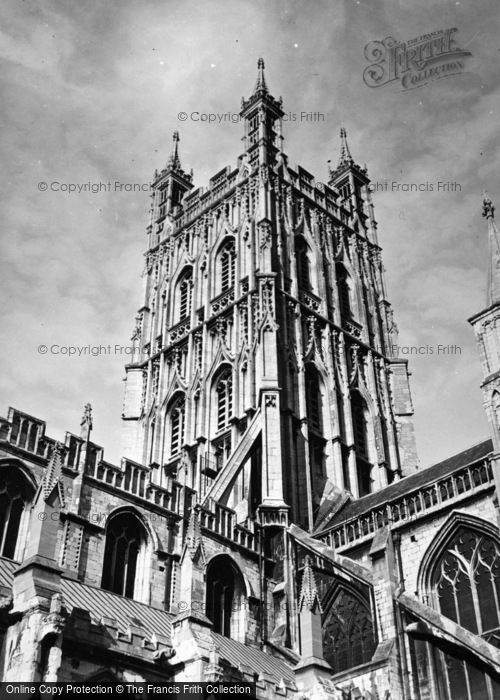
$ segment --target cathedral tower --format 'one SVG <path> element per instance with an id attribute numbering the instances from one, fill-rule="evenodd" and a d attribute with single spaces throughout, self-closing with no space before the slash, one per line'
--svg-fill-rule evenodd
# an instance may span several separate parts
<path id="1" fill-rule="evenodd" d="M 345 129 L 341 130 L 341 150 L 338 166 L 330 171 L 328 184 L 323 184 L 301 167 L 291 167 L 283 150 L 282 105 L 268 90 L 261 58 L 252 96 L 242 102 L 240 115 L 244 128 L 244 149 L 235 168 L 226 167 L 211 178 L 208 188 L 193 189 L 192 176 L 181 167 L 177 132 L 168 164 L 154 179 L 146 261 L 144 305 L 140 308 L 133 337 L 135 353 L 126 370 L 124 410 L 124 455 L 152 467 L 152 480 L 162 486 L 174 477 L 192 489 L 201 503 L 211 498 L 236 510 L 241 521 L 256 517 L 264 524 L 284 525 L 288 518 L 311 530 L 323 520 L 327 504 L 345 490 L 357 499 L 417 469 L 407 363 L 397 357 L 396 329 L 384 285 L 382 261 L 366 169 L 356 164 L 349 150 Z"/>
<path id="2" fill-rule="evenodd" d="M 494 204 L 485 192 L 483 199 L 482 216 L 487 219 L 488 235 L 488 272 L 486 302 L 485 309 L 469 319 L 474 330 L 479 349 L 483 373 L 483 381 L 481 386 L 483 393 L 483 403 L 487 416 L 495 455 L 500 452 L 500 344 L 499 340 L 500 326 L 500 234 L 496 225 L 494 216 L 495 210 Z M 497 466 L 494 470 L 498 490 L 500 487 L 500 482 Z"/>

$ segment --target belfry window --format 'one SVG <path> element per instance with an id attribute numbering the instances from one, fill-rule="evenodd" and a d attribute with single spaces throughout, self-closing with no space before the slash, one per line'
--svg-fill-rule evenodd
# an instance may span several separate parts
<path id="1" fill-rule="evenodd" d="M 312 285 L 311 282 L 311 270 L 307 244 L 302 238 L 297 238 L 295 247 L 296 252 L 297 278 L 299 287 L 305 290 L 311 290 Z"/>
<path id="2" fill-rule="evenodd" d="M 318 433 L 322 433 L 322 397 L 318 372 L 312 364 L 307 364 L 305 374 L 306 396 L 306 400 L 307 416 L 310 428 Z"/>
<path id="3" fill-rule="evenodd" d="M 341 316 L 348 319 L 352 317 L 351 293 L 349 284 L 347 271 L 343 265 L 339 263 L 336 268 L 337 283 L 339 300 L 340 312 Z"/>
<path id="4" fill-rule="evenodd" d="M 217 405 L 217 430 L 221 430 L 228 427 L 230 419 L 232 415 L 232 374 L 229 368 L 222 373 L 217 381 L 215 389 Z"/>
<path id="5" fill-rule="evenodd" d="M 137 517 L 130 513 L 122 513 L 112 518 L 108 524 L 106 531 L 106 540 L 103 565 L 102 588 L 106 589 L 118 594 L 129 598 L 140 599 L 142 579 L 146 564 L 145 560 L 147 544 L 147 534 L 144 527 Z"/>
<path id="6" fill-rule="evenodd" d="M 235 282 L 235 262 L 236 262 L 234 241 L 232 240 L 226 243 L 219 255 L 219 270 L 220 278 L 219 276 L 220 291 L 223 292 L 233 287 Z"/>
<path id="7" fill-rule="evenodd" d="M 455 531 L 441 555 L 434 565 L 432 581 L 432 587 L 439 609 L 445 616 L 496 646 L 500 645 L 500 545 L 489 535 L 461 525 Z M 441 658 L 445 679 L 447 700 L 493 700 L 500 697 L 500 686 L 470 663 L 442 653 Z"/>
<path id="8" fill-rule="evenodd" d="M 177 303 L 177 320 L 180 321 L 190 316 L 192 301 L 192 289 L 193 285 L 192 274 L 192 270 L 188 269 L 179 280 L 177 284 L 177 288 L 178 292 L 176 301 Z"/>
<path id="9" fill-rule="evenodd" d="M 170 452 L 171 456 L 177 455 L 179 453 L 184 442 L 185 434 L 185 401 L 183 396 L 175 401 L 170 410 Z"/>
<path id="10" fill-rule="evenodd" d="M 359 496 L 363 496 L 371 492 L 372 488 L 371 470 L 373 465 L 370 462 L 370 456 L 368 430 L 368 410 L 364 400 L 357 390 L 351 393 L 351 408 L 354 439 L 354 445 L 356 453 L 357 476 Z"/>
<path id="11" fill-rule="evenodd" d="M 353 392 L 351 396 L 351 401 L 353 422 L 354 440 L 357 454 L 364 458 L 368 458 L 368 447 L 367 424 L 365 412 L 365 405 L 362 398 L 358 392 Z"/>
<path id="12" fill-rule="evenodd" d="M 0 556 L 13 559 L 16 555 L 16 552 L 23 515 L 26 511 L 28 499 L 23 481 L 19 474 L 14 471 L 8 470 L 2 470 L 0 473 Z"/>
<path id="13" fill-rule="evenodd" d="M 370 661 L 375 650 L 375 643 L 373 625 L 368 602 L 352 592 L 343 587 L 339 587 L 327 612 L 323 624 L 323 644 L 325 660 L 331 665 L 335 674 L 366 662 Z"/>

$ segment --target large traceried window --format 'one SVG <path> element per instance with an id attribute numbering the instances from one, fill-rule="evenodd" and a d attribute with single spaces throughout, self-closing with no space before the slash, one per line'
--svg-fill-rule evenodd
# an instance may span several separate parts
<path id="1" fill-rule="evenodd" d="M 144 601 L 144 589 L 147 579 L 145 575 L 147 552 L 147 532 L 138 517 L 128 512 L 123 512 L 111 518 L 106 528 L 106 540 L 103 565 L 102 588 L 106 589 L 123 596 Z"/>
<path id="2" fill-rule="evenodd" d="M 0 470 L 0 556 L 12 559 L 17 557 L 19 538 L 23 521 L 28 515 L 29 499 L 24 479 L 17 470 L 6 469 Z"/>
<path id="3" fill-rule="evenodd" d="M 495 646 L 500 647 L 500 550 L 498 542 L 487 534 L 461 524 L 455 530 L 434 566 L 431 583 L 434 599 L 442 614 Z M 449 700 L 494 700 L 500 697 L 500 686 L 478 669 L 465 661 L 440 652 L 443 671 L 445 697 Z"/>
<path id="4" fill-rule="evenodd" d="M 192 303 L 192 291 L 193 287 L 192 270 L 193 269 L 189 268 L 181 275 L 177 283 L 176 292 L 176 303 L 175 322 L 180 321 L 190 316 Z"/>
<path id="5" fill-rule="evenodd" d="M 232 382 L 232 372 L 230 368 L 226 368 L 219 376 L 215 385 L 215 390 L 217 409 L 217 418 L 216 423 L 218 432 L 228 427 L 232 416 L 232 408 L 233 402 L 232 391 L 233 387 Z"/>
<path id="6" fill-rule="evenodd" d="M 221 293 L 233 287 L 235 283 L 236 256 L 234 240 L 230 240 L 224 245 L 219 254 L 218 261 L 218 269 L 219 277 L 218 282 Z"/>
<path id="7" fill-rule="evenodd" d="M 371 614 L 368 601 L 343 586 L 339 586 L 333 598 L 331 605 L 325 615 L 323 622 L 323 644 L 325 660 L 331 665 L 335 673 L 340 672 L 370 661 L 375 650 L 376 645 Z"/>

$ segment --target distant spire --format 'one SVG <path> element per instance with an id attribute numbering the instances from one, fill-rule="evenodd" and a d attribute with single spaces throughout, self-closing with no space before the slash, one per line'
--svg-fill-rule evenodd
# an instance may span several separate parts
<path id="1" fill-rule="evenodd" d="M 486 192 L 483 192 L 483 200 L 482 215 L 488 220 L 488 236 L 489 258 L 487 295 L 487 307 L 500 302 L 500 234 L 496 225 L 494 217 L 495 206 Z"/>
<path id="2" fill-rule="evenodd" d="M 261 90 L 267 92 L 268 90 L 267 85 L 265 80 L 264 69 L 265 67 L 263 58 L 259 58 L 257 64 L 258 70 L 258 74 L 257 79 L 254 90 L 254 94 Z"/>
<path id="3" fill-rule="evenodd" d="M 178 144 L 180 140 L 179 133 L 177 130 L 174 130 L 172 138 L 173 142 L 171 154 L 167 164 L 167 168 L 181 169 L 181 165 L 178 150 Z"/>
<path id="4" fill-rule="evenodd" d="M 346 130 L 343 126 L 340 131 L 341 146 L 340 155 L 337 168 L 345 164 L 353 164 L 353 159 L 350 152 L 347 140 L 347 135 Z"/>

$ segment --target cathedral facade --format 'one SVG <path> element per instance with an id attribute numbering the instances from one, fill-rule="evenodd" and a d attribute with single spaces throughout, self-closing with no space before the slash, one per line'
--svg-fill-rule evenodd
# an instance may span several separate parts
<path id="1" fill-rule="evenodd" d="M 426 469 L 418 467 L 407 361 L 397 356 L 397 329 L 385 288 L 382 257 L 367 171 L 355 163 L 342 128 L 338 163 L 322 184 L 301 166 L 291 166 L 283 147 L 282 102 L 270 95 L 261 59 L 252 96 L 242 101 L 243 150 L 236 162 L 211 177 L 208 188 L 194 188 L 193 175 L 182 167 L 176 131 L 167 165 L 154 175 L 145 259 L 144 296 L 134 324 L 132 361 L 127 365 L 123 414 L 123 458 L 119 467 L 106 461 L 103 449 L 92 441 L 92 408 L 86 405 L 79 434 L 67 433 L 63 444 L 47 436 L 45 422 L 12 408 L 0 424 L 0 588 L 1 680 L 91 682 L 243 681 L 255 683 L 257 698 L 493 700 L 500 697 L 500 544 L 498 504 L 500 433 L 500 300 L 499 243 L 492 202 L 485 196 L 482 212 L 487 220 L 491 261 L 486 308 L 470 320 L 478 341 L 484 376 L 483 391 L 491 438 Z"/>

